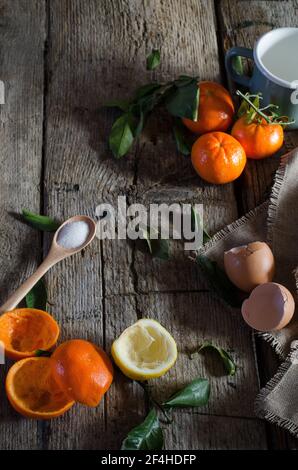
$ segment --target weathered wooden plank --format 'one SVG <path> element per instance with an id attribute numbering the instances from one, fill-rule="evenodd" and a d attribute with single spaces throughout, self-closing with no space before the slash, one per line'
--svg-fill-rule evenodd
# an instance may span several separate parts
<path id="1" fill-rule="evenodd" d="M 0 138 L 1 142 L 0 163 L 1 178 L 0 193 L 0 215 L 1 219 L 0 240 L 0 261 L 1 265 L 0 282 L 1 289 L 0 298 L 1 302 L 32 272 L 40 258 L 41 237 L 38 233 L 15 219 L 12 213 L 19 213 L 25 207 L 38 212 L 40 208 L 40 179 L 42 163 L 43 84 L 43 59 L 45 28 L 44 1 L 30 0 L 30 7 L 22 0 L 11 1 L 1 0 L 0 5 L 1 18 L 0 39 L 0 78 L 5 84 L 5 104 L 0 105 Z M 23 419 L 13 411 L 6 398 L 4 384 L 7 367 L 1 366 L 1 399 L 0 414 L 1 426 L 0 449 L 15 449 L 38 448 L 40 441 L 40 424 Z"/>
<path id="2" fill-rule="evenodd" d="M 161 190 L 165 192 L 165 201 L 181 200 L 207 202 L 210 212 L 218 205 L 209 227 L 215 230 L 236 217 L 236 206 L 232 185 L 219 188 L 203 185 L 191 169 L 190 163 L 177 156 L 169 136 L 169 123 L 161 117 L 148 123 L 148 128 L 138 147 L 124 161 L 117 162 L 112 158 L 107 147 L 107 136 L 112 120 L 112 111 L 97 111 L 99 106 L 110 98 L 129 95 L 132 89 L 146 81 L 145 55 L 162 40 L 163 48 L 163 65 L 154 76 L 159 79 L 168 79 L 182 72 L 195 73 L 199 66 L 205 78 L 218 78 L 219 70 L 213 7 L 213 3 L 171 1 L 150 3 L 133 1 L 107 2 L 57 1 L 50 2 L 50 28 L 48 66 L 47 124 L 46 128 L 45 211 L 63 218 L 79 211 L 94 215 L 96 205 L 101 202 L 115 202 L 118 195 L 127 194 L 130 202 L 144 195 L 144 201 L 158 200 Z M 200 288 L 195 267 L 191 264 L 185 274 L 177 276 L 178 271 L 184 271 L 184 261 L 167 267 L 161 275 L 151 259 L 149 269 L 128 242 L 97 242 L 86 251 L 83 268 L 80 256 L 64 262 L 49 274 L 50 298 L 54 303 L 56 315 L 63 326 L 63 339 L 74 335 L 87 337 L 108 347 L 123 328 L 133 323 L 139 315 L 145 316 L 155 303 L 150 296 L 150 304 L 143 304 L 134 296 L 114 296 L 140 291 Z M 101 448 L 105 433 L 107 446 L 118 447 L 124 433 L 139 421 L 144 411 L 143 394 L 117 373 L 116 382 L 106 399 L 105 405 L 90 411 L 77 407 L 64 417 L 43 427 L 43 447 L 48 448 Z M 251 350 L 245 340 L 249 378 L 253 389 L 256 381 L 251 364 Z M 189 370 L 182 368 L 174 379 L 176 384 L 186 382 Z M 228 331 L 230 324 L 217 313 L 218 330 Z M 167 316 L 167 307 L 159 319 L 170 329 L 172 318 Z M 231 407 L 221 401 L 220 405 L 213 405 L 213 409 L 220 409 L 230 413 Z M 216 386 L 218 396 L 223 387 L 219 380 Z M 193 42 L 193 30 L 202 40 Z M 165 377 L 164 387 L 170 391 L 170 385 Z M 186 176 L 177 185 L 176 180 L 182 174 Z M 159 301 L 167 306 L 167 296 Z M 176 55 L 183 44 L 183 55 Z M 159 188 L 159 177 L 164 177 Z M 161 137 L 156 137 L 161 128 Z M 194 331 L 193 342 L 197 339 Z"/>
<path id="3" fill-rule="evenodd" d="M 217 416 L 207 416 L 199 414 L 192 414 L 190 420 L 187 411 L 180 410 L 175 415 L 175 426 L 167 426 L 164 432 L 165 436 L 166 448 L 177 450 L 181 449 L 196 450 L 227 450 L 246 449 L 250 450 L 259 449 L 266 450 L 267 446 L 265 435 L 265 426 L 263 422 L 255 419 L 246 419 L 232 418 Z"/>
<path id="4" fill-rule="evenodd" d="M 260 35 L 273 28 L 285 26 L 297 26 L 297 12 L 298 4 L 296 0 L 290 0 L 273 2 L 267 1 L 249 1 L 249 8 L 243 8 L 243 2 L 239 1 L 221 0 L 218 4 L 218 16 L 220 20 L 220 35 L 223 46 L 223 52 L 235 45 L 249 47 L 253 47 L 255 41 Z M 240 182 L 237 186 L 240 203 L 243 213 L 251 209 L 264 200 L 269 195 L 275 171 L 279 163 L 279 158 L 275 156 L 259 162 L 250 161 Z M 262 386 L 270 379 L 277 369 L 277 362 L 274 358 L 274 354 L 269 349 L 267 345 L 261 345 L 259 340 L 257 340 L 258 361 Z M 269 440 L 269 446 L 273 448 L 283 448 L 287 445 L 292 448 L 298 446 L 289 435 L 276 427 L 267 425 Z M 285 135 L 285 144 L 282 153 L 290 150 L 298 145 L 298 131 L 288 131 Z"/>
<path id="5" fill-rule="evenodd" d="M 122 16 L 122 2 L 76 1 L 57 1 L 49 3 L 49 46 L 47 62 L 48 85 L 45 154 L 45 212 L 52 213 L 62 219 L 77 213 L 84 213 L 95 217 L 95 208 L 100 202 L 114 200 L 114 195 L 127 190 L 132 183 L 132 159 L 119 163 L 112 159 L 107 148 L 107 136 L 110 123 L 106 113 L 97 113 L 97 108 L 110 98 L 116 87 L 123 82 L 123 76 L 133 82 L 133 75 L 127 66 L 122 69 L 122 53 L 126 54 L 127 64 L 135 44 L 126 38 L 125 25 L 119 26 Z M 48 275 L 49 295 L 57 318 L 62 327 L 61 341 L 67 338 L 87 338 L 109 350 L 111 341 L 122 331 L 121 316 L 124 312 L 130 324 L 137 320 L 133 304 L 115 297 L 109 302 L 105 297 L 113 288 L 114 276 L 108 259 L 106 264 L 101 241 L 97 240 L 82 253 L 57 265 Z M 121 377 L 112 388 L 109 394 L 96 409 L 77 406 L 60 419 L 43 425 L 43 447 L 51 449 L 80 448 L 96 449 L 119 445 L 121 427 L 134 422 L 133 418 L 124 412 L 128 409 L 145 411 L 142 391 L 125 383 Z M 119 262 L 117 252 L 111 252 L 115 267 Z M 125 38 L 125 50 L 119 47 Z M 121 266 L 130 265 L 129 258 Z M 119 258 L 125 260 L 120 249 Z M 123 419 L 118 418 L 119 413 L 123 413 Z M 124 34 L 124 39 L 117 35 Z M 127 251 L 130 245 L 125 245 Z"/>
<path id="6" fill-rule="evenodd" d="M 253 407 L 254 399 L 258 391 L 258 386 L 251 340 L 251 332 L 236 314 L 223 309 L 223 305 L 208 292 L 201 293 L 175 293 L 171 294 L 159 293 L 137 296 L 138 308 L 143 317 L 154 318 L 166 327 L 173 335 L 177 343 L 179 354 L 176 365 L 162 378 L 152 381 L 152 392 L 163 401 L 173 393 L 197 377 L 206 377 L 210 379 L 211 387 L 211 394 L 208 406 L 199 410 L 200 413 L 213 414 L 224 416 L 254 417 Z M 216 353 L 209 351 L 193 356 L 193 360 L 189 358 L 189 352 L 196 350 L 205 341 L 210 341 L 230 352 L 237 365 L 237 371 L 234 377 L 227 376 L 223 365 Z"/>
<path id="7" fill-rule="evenodd" d="M 130 430 L 135 426 L 141 422 L 146 414 L 146 403 L 143 391 L 139 385 L 126 377 L 115 366 L 115 378 L 114 383 L 106 397 L 106 423 L 105 448 L 112 449 L 120 449 L 122 441 Z M 113 342 L 122 332 L 127 327 L 134 323 L 137 319 L 137 306 L 135 296 L 130 295 L 126 296 L 115 295 L 105 298 L 105 305 L 106 347 L 109 352 Z"/>
<path id="8" fill-rule="evenodd" d="M 177 153 L 172 134 L 172 119 L 164 112 L 158 112 L 152 116 L 141 139 L 136 156 L 136 172 L 135 176 L 136 188 L 135 199 L 147 207 L 152 203 L 204 203 L 206 227 L 213 233 L 237 217 L 237 208 L 232 185 L 217 186 L 205 184 L 195 173 L 189 159 Z M 141 62 L 151 48 L 160 44 L 162 56 L 160 67 L 154 72 L 154 77 L 159 81 L 164 81 L 178 76 L 183 73 L 197 75 L 202 79 L 220 80 L 220 67 L 216 34 L 216 22 L 213 2 L 200 2 L 194 1 L 184 2 L 175 0 L 167 2 L 138 2 L 142 5 L 136 14 L 144 18 L 147 33 L 140 49 Z M 202 285 L 196 268 L 188 259 L 188 253 L 184 252 L 181 244 L 176 246 L 172 244 L 171 259 L 166 263 L 151 259 L 138 251 L 134 254 L 133 265 L 137 275 L 135 286 L 138 292 L 165 291 L 200 289 Z M 142 72 L 144 84 L 148 80 L 148 72 Z"/>

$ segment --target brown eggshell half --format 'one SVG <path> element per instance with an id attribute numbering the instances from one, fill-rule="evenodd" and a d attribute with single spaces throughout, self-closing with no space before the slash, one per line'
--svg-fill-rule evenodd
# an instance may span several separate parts
<path id="1" fill-rule="evenodd" d="M 270 282 L 257 286 L 251 293 L 249 298 L 243 302 L 241 312 L 246 323 L 253 328 L 259 331 L 266 331 L 279 330 L 285 327 L 291 320 L 295 309 L 295 304 L 293 296 L 287 288 L 277 283 Z"/>
<path id="2" fill-rule="evenodd" d="M 269 246 L 264 242 L 256 241 L 243 246 L 235 247 L 224 253 L 224 265 L 226 274 L 233 284 L 243 291 L 250 292 L 258 285 L 272 281 L 274 274 L 274 259 L 273 254 Z"/>

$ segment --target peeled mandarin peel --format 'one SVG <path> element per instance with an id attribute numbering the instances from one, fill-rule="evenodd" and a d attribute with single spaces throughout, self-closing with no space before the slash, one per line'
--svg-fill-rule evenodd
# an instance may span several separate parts
<path id="1" fill-rule="evenodd" d="M 93 407 L 97 406 L 113 381 L 113 368 L 110 360 L 104 351 L 97 346 L 87 341 L 77 339 L 62 343 L 54 352 L 51 357 L 51 364 L 53 376 L 59 385 L 65 392 L 69 398 L 86 405 Z"/>
<path id="2" fill-rule="evenodd" d="M 58 324 L 51 315 L 46 312 L 36 309 L 23 308 L 25 309 L 16 309 L 10 312 L 4 313 L 0 318 L 0 340 L 4 344 L 6 356 L 16 360 L 35 355 L 36 350 L 40 349 L 47 350 L 51 349 L 56 343 L 58 339 L 60 331 Z"/>
<path id="3" fill-rule="evenodd" d="M 6 382 L 6 391 L 9 401 L 16 411 L 29 418 L 42 419 L 49 419 L 57 417 L 63 414 L 73 406 L 74 401 L 69 399 L 54 380 L 52 376 L 49 358 L 42 357 L 36 358 L 23 359 L 14 364 L 10 369 L 7 375 Z"/>

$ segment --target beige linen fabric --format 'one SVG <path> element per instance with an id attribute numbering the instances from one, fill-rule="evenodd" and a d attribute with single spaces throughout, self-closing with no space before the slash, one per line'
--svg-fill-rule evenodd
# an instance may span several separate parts
<path id="1" fill-rule="evenodd" d="M 269 201 L 256 208 L 245 216 L 228 226 L 218 233 L 201 249 L 200 253 L 217 262 L 223 268 L 223 253 L 230 248 L 248 243 L 252 241 L 267 241 L 271 246 L 276 262 L 276 272 L 274 280 L 286 286 L 294 296 L 297 307 L 293 318 L 287 327 L 277 332 L 259 333 L 263 338 L 271 344 L 280 357 L 286 359 L 275 376 L 260 393 L 256 402 L 256 410 L 258 415 L 285 427 L 298 437 L 298 303 L 297 299 L 298 279 L 298 148 L 281 158 L 281 162 L 277 172 Z"/>

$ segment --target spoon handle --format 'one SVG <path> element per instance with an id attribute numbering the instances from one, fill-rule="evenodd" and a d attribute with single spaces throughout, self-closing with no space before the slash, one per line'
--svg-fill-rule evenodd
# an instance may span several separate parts
<path id="1" fill-rule="evenodd" d="M 43 276 L 54 263 L 48 256 L 44 260 L 34 273 L 16 290 L 0 308 L 0 314 L 9 311 L 13 310 L 34 286 Z"/>

